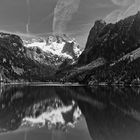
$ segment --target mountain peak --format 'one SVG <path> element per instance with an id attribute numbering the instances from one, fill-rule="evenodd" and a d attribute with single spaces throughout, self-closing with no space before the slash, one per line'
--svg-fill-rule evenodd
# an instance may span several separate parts
<path id="1" fill-rule="evenodd" d="M 118 22 L 114 24 L 106 24 L 104 21 L 100 20 L 96 21 L 93 27 L 90 31 L 89 35 L 85 49 L 81 55 L 79 59 L 79 64 L 84 64 L 89 63 L 94 60 L 100 57 L 102 57 L 108 60 L 114 61 L 116 59 L 120 57 L 130 51 L 136 48 L 138 43 L 140 39 L 140 12 L 136 13 L 138 14 L 129 17 Z"/>
<path id="2" fill-rule="evenodd" d="M 101 20 L 96 20 L 94 26 L 96 27 L 97 25 L 97 27 L 106 25 L 106 22 L 104 20 L 100 19 Z"/>

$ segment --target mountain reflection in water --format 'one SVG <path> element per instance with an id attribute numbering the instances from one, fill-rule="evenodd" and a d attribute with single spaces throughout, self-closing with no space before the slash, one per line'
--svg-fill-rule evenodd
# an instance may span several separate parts
<path id="1" fill-rule="evenodd" d="M 138 88 L 99 87 L 96 87 L 91 89 L 84 87 L 56 87 L 34 86 L 25 86 L 20 85 L 16 86 L 0 86 L 0 140 L 47 140 L 78 140 L 76 139 L 85 140 L 140 140 L 140 94 L 140 89 Z"/>

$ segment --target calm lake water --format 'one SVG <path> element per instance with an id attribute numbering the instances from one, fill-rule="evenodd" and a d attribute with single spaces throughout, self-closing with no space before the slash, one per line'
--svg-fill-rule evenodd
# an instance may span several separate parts
<path id="1" fill-rule="evenodd" d="M 134 88 L 102 87 L 97 87 L 90 89 L 86 87 L 58 87 L 36 86 L 27 86 L 19 85 L 17 86 L 1 86 L 0 89 L 0 140 L 79 140 L 140 140 L 140 88 Z"/>

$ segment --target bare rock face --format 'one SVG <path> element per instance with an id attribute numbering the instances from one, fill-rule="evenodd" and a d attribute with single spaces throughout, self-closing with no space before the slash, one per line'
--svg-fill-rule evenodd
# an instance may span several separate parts
<path id="1" fill-rule="evenodd" d="M 140 13 L 139 11 L 136 15 L 129 17 L 114 24 L 106 24 L 105 22 L 101 21 L 96 21 L 94 26 L 91 30 L 87 41 L 86 47 L 84 51 L 80 57 L 78 62 L 80 63 L 78 64 L 87 64 L 96 59 L 99 57 L 103 57 L 108 60 L 111 61 L 112 61 L 116 60 L 124 55 L 129 52 L 137 48 L 138 48 L 138 46 L 140 38 Z"/>
<path id="2" fill-rule="evenodd" d="M 75 61 L 78 57 L 74 50 L 75 44 L 74 42 L 66 42 L 62 51 L 62 53 L 65 53 L 71 56 L 72 56 L 72 57 Z M 76 45 L 76 47 L 77 47 L 77 46 Z"/>

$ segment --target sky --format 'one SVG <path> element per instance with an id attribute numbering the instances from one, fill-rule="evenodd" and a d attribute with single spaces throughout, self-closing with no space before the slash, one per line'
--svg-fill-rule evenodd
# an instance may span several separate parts
<path id="1" fill-rule="evenodd" d="M 0 0 L 0 30 L 3 31 L 22 34 L 35 34 L 40 35 L 50 33 L 52 32 L 57 33 L 65 33 L 75 37 L 83 46 L 86 41 L 90 29 L 94 24 L 95 20 L 100 19 L 104 19 L 107 23 L 111 22 L 113 23 L 128 16 L 135 14 L 140 8 L 140 0 Z"/>

